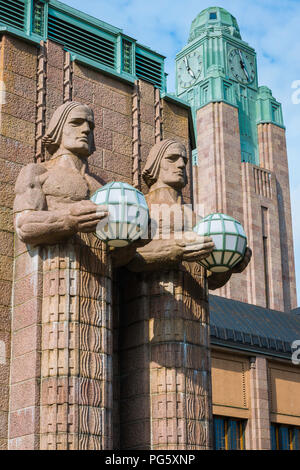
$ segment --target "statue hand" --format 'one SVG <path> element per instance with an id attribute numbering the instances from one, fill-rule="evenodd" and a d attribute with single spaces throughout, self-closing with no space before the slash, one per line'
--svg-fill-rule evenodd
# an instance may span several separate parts
<path id="1" fill-rule="evenodd" d="M 194 232 L 184 232 L 183 239 L 178 242 L 182 246 L 183 252 L 183 260 L 188 261 L 198 261 L 204 258 L 208 257 L 215 247 L 215 245 L 211 237 L 206 237 L 200 236 Z"/>
<path id="2" fill-rule="evenodd" d="M 75 203 L 71 205 L 70 210 L 69 217 L 69 221 L 71 225 L 76 231 L 83 232 L 92 232 L 96 231 L 97 224 L 102 220 L 108 216 L 107 206 L 98 205 L 89 200 L 84 200 Z"/>
<path id="3" fill-rule="evenodd" d="M 231 271 L 234 273 L 240 273 L 244 271 L 248 265 L 251 259 L 252 255 L 252 250 L 248 247 L 247 246 L 244 257 L 237 265 L 233 267 Z"/>

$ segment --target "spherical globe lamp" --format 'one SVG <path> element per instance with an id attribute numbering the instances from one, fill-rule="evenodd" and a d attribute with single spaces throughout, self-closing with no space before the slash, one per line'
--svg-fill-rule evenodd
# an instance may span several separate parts
<path id="1" fill-rule="evenodd" d="M 147 238 L 148 230 L 149 211 L 146 200 L 143 194 L 132 186 L 126 183 L 118 182 L 111 182 L 98 190 L 91 196 L 91 201 L 97 204 L 106 206 L 109 213 L 108 220 L 101 221 L 98 223 L 95 235 L 101 240 L 106 242 L 109 246 L 120 247 L 124 247 L 136 240 L 143 237 Z"/>
<path id="2" fill-rule="evenodd" d="M 247 238 L 241 223 L 227 215 L 219 213 L 215 213 L 204 218 L 194 227 L 194 231 L 199 235 L 204 236 L 210 236 L 213 240 L 215 244 L 215 248 L 211 254 L 205 259 L 201 260 L 200 262 L 204 267 L 213 272 L 226 272 L 232 268 L 241 261 L 245 253 L 247 245 Z"/>

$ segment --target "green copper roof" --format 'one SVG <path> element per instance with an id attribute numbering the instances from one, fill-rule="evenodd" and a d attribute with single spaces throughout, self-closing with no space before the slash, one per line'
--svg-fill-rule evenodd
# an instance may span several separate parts
<path id="1" fill-rule="evenodd" d="M 199 13 L 192 23 L 190 31 L 189 42 L 190 42 L 199 37 L 207 31 L 219 29 L 236 37 L 241 39 L 239 27 L 237 21 L 234 16 L 230 14 L 227 10 L 219 7 L 211 7 L 206 9 Z"/>
<path id="2" fill-rule="evenodd" d="M 62 44 L 65 50 L 70 52 L 72 60 L 80 62 L 131 83 L 140 78 L 149 82 L 166 92 L 166 75 L 164 69 L 164 56 L 139 43 L 134 39 L 124 34 L 122 30 L 89 15 L 83 13 L 56 0 L 0 0 L 0 34 L 7 31 L 21 38 L 39 45 L 41 40 L 49 39 Z"/>

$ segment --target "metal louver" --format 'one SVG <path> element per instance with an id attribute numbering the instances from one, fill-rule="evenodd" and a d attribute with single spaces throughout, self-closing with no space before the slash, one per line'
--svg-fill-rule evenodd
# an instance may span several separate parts
<path id="1" fill-rule="evenodd" d="M 162 64 L 151 59 L 137 52 L 136 55 L 136 76 L 152 83 L 156 86 L 160 88 L 162 87 Z"/>
<path id="2" fill-rule="evenodd" d="M 0 0 L 0 23 L 7 24 L 16 28 L 24 30 L 25 20 L 25 0 Z"/>
<path id="3" fill-rule="evenodd" d="M 90 16 L 82 13 L 55 0 L 0 0 L 0 30 L 5 30 L 23 39 L 24 37 L 34 44 L 39 45 L 40 41 L 49 39 L 60 44 L 72 54 L 72 59 L 118 77 L 132 84 L 138 78 L 149 82 L 166 92 L 166 75 L 164 71 L 164 56 L 152 50 L 146 46 L 139 45 L 135 39 L 123 34 L 122 30 Z"/>
<path id="4" fill-rule="evenodd" d="M 77 53 L 90 59 L 112 68 L 115 68 L 115 46 L 114 42 L 87 31 L 81 28 L 49 14 L 48 27 L 48 37 L 63 44 L 69 51 Z"/>

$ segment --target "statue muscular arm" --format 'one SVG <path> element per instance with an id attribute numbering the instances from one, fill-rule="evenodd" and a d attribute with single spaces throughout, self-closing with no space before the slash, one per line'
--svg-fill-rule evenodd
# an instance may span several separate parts
<path id="1" fill-rule="evenodd" d="M 151 240 L 149 243 L 142 247 L 137 249 L 135 257 L 127 267 L 131 270 L 137 272 L 141 271 L 158 270 L 164 268 L 174 268 L 179 262 L 186 261 L 192 262 L 197 261 L 208 256 L 214 247 L 214 243 L 210 237 L 201 237 L 193 232 L 185 232 L 182 238 L 178 240 L 174 238 L 166 240 Z"/>
<path id="2" fill-rule="evenodd" d="M 99 210 L 95 204 L 88 200 L 71 203 L 69 208 L 64 209 L 48 210 L 46 198 L 42 188 L 42 184 L 46 177 L 47 170 L 42 165 L 36 164 L 28 164 L 20 173 L 15 186 L 14 219 L 16 231 L 20 239 L 25 243 L 34 245 L 41 244 L 52 244 L 58 241 L 69 237 L 73 235 L 77 232 L 90 232 L 95 230 L 98 222 L 108 214 L 104 210 Z"/>
<path id="3" fill-rule="evenodd" d="M 137 249 L 134 258 L 127 266 L 129 270 L 137 272 L 143 271 L 158 270 L 164 268 L 173 268 L 181 261 L 197 262 L 202 258 L 206 258 L 215 246 L 210 237 L 200 237 L 193 232 L 188 234 L 188 237 L 184 236 L 182 240 L 153 240 L 144 246 Z M 234 273 L 240 273 L 245 270 L 251 259 L 252 253 L 251 248 L 247 248 L 244 258 L 232 269 L 223 273 L 214 273 L 207 270 L 208 286 L 209 290 L 215 290 L 225 285 Z"/>

